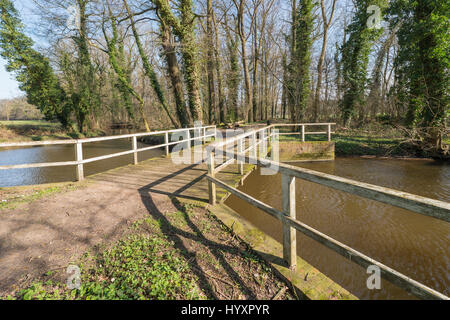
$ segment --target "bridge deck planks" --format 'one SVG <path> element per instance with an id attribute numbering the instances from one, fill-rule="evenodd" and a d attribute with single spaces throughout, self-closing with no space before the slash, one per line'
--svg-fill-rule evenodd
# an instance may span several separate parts
<path id="1" fill-rule="evenodd" d="M 207 173 L 207 167 L 206 163 L 182 164 L 174 164 L 170 155 L 167 157 L 161 157 L 148 160 L 141 162 L 136 165 L 130 165 L 94 175 L 86 179 L 102 183 L 113 184 L 122 188 L 135 189 L 140 192 L 145 191 L 145 192 L 162 194 L 179 197 L 181 199 L 208 202 L 208 185 L 205 177 Z M 230 185 L 235 186 L 243 176 L 238 173 L 238 168 L 236 164 L 231 164 L 224 170 L 217 175 L 220 179 Z M 218 201 L 221 201 L 227 193 L 222 190 L 217 190 Z M 246 164 L 245 171 L 248 172 L 252 166 Z"/>

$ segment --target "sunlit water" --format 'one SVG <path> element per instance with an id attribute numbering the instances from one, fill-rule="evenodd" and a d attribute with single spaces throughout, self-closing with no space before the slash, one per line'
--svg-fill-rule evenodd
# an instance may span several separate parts
<path id="1" fill-rule="evenodd" d="M 49 162 L 54 162 L 71 161 L 75 160 L 75 150 L 74 145 L 49 145 L 24 148 L 0 148 L 0 165 L 6 165 Z M 4 170 L 0 170 L 0 187 L 16 186 L 21 185 L 30 185 L 46 183 L 73 181 L 76 179 L 76 171 L 75 166 L 61 166 L 59 167 L 35 168 Z M 131 141 L 127 139 L 114 140 L 88 143 L 83 144 L 83 154 L 85 159 L 124 151 L 131 150 Z M 133 159 L 133 154 L 88 163 L 84 165 L 84 172 L 86 176 L 101 172 L 132 163 Z M 141 152 L 137 155 L 140 161 L 164 154 L 162 149 L 155 149 Z M 148 146 L 139 143 L 137 147 L 143 147 Z"/>
<path id="2" fill-rule="evenodd" d="M 369 256 L 446 295 L 450 295 L 450 263 L 449 258 L 450 224 L 439 220 L 335 190 L 313 183 L 297 179 L 296 185 L 297 219 L 349 246 Z M 301 163 L 297 165 L 310 169 L 387 187 L 443 201 L 450 201 L 450 165 L 424 160 L 389 160 L 346 158 L 328 162 Z M 382 281 L 380 290 L 368 290 L 366 284 L 368 275 L 366 270 L 347 260 L 331 250 L 297 232 L 298 245 L 298 254 L 312 265 L 358 297 L 364 299 L 393 299 L 414 298 L 386 281 Z M 246 180 L 240 190 L 281 210 L 281 175 L 262 176 L 257 169 Z M 236 197 L 232 196 L 225 203 L 263 231 L 278 241 L 282 239 L 280 222 Z"/>

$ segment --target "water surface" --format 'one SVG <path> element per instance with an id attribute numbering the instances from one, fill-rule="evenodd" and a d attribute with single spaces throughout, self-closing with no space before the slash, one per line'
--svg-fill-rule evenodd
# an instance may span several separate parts
<path id="1" fill-rule="evenodd" d="M 35 163 L 54 162 L 71 161 L 75 160 L 75 148 L 73 144 L 67 145 L 51 145 L 22 148 L 0 148 L 0 165 L 6 165 Z M 0 170 L 0 187 L 6 187 L 13 186 L 72 181 L 76 181 L 76 170 L 75 166 L 62 166 L 60 167 L 32 168 L 22 169 Z M 83 143 L 83 153 L 84 159 L 115 153 L 121 152 L 132 149 L 131 142 L 129 139 L 119 139 L 113 140 L 88 143 Z M 129 164 L 133 162 L 133 154 L 88 163 L 84 165 L 84 172 L 86 176 L 101 172 Z M 138 153 L 138 157 L 139 161 L 162 155 L 164 151 L 163 147 Z M 149 146 L 138 142 L 138 148 Z"/>
<path id="2" fill-rule="evenodd" d="M 450 224 L 446 222 L 319 185 L 311 182 L 297 179 L 296 183 L 297 219 L 347 245 L 446 295 L 450 295 L 450 248 Z M 390 160 L 347 158 L 339 158 L 334 161 L 302 163 L 295 164 L 310 169 L 407 192 L 443 201 L 450 201 L 450 165 L 426 160 Z M 322 272 L 360 298 L 365 299 L 393 299 L 414 298 L 386 281 L 382 281 L 381 290 L 368 290 L 366 286 L 367 274 L 365 270 L 311 239 L 297 232 L 297 249 L 300 256 Z M 255 170 L 246 180 L 240 190 L 276 208 L 281 210 L 281 175 L 261 176 L 259 170 Z M 282 242 L 281 224 L 275 219 L 231 195 L 225 203 L 276 240 Z"/>

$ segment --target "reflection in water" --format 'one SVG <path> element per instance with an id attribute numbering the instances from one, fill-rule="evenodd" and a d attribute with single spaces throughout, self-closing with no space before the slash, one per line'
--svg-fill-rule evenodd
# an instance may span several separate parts
<path id="1" fill-rule="evenodd" d="M 434 289 L 450 296 L 450 263 L 449 259 L 450 229 L 449 223 L 332 189 L 313 183 L 297 179 L 296 185 L 297 219 L 326 234 Z M 423 160 L 414 161 L 344 158 L 329 162 L 301 163 L 297 165 L 310 169 L 387 187 L 444 201 L 450 201 L 450 165 Z M 298 233 L 298 255 L 361 299 L 393 299 L 414 298 L 386 281 L 382 281 L 381 290 L 370 290 L 365 287 L 368 275 L 364 269 L 349 261 L 320 244 Z M 257 169 L 247 179 L 241 190 L 268 204 L 281 209 L 281 175 L 261 176 Z M 275 219 L 232 195 L 225 203 L 270 236 L 281 242 L 281 224 Z"/>
<path id="2" fill-rule="evenodd" d="M 56 162 L 69 161 L 75 160 L 75 150 L 74 145 L 49 145 L 47 146 L 41 146 L 25 148 L 18 148 L 0 149 L 0 165 L 7 165 L 31 163 Z M 76 172 L 74 166 L 62 166 L 60 167 L 36 168 L 4 170 L 0 170 L 0 187 L 16 186 L 21 185 L 29 185 L 54 182 L 73 181 L 76 179 Z M 84 159 L 125 151 L 131 149 L 131 141 L 128 139 L 119 139 L 117 140 L 103 141 L 83 144 L 83 151 Z M 108 159 L 85 164 L 84 171 L 86 176 L 129 164 L 133 162 L 133 154 Z M 140 152 L 138 156 L 139 161 L 162 155 L 165 149 L 161 148 Z M 139 143 L 137 148 L 148 146 Z"/>

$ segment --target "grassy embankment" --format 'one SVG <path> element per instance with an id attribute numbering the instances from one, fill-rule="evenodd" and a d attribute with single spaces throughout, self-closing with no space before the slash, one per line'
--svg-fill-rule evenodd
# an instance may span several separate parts
<path id="1" fill-rule="evenodd" d="M 400 130 L 388 125 L 374 125 L 369 127 L 360 129 L 339 129 L 332 135 L 332 139 L 335 143 L 335 152 L 336 156 L 365 156 L 388 157 L 407 157 L 416 158 L 426 157 L 430 156 L 426 154 L 408 140 Z M 326 141 L 326 135 L 306 135 L 306 141 Z M 281 140 L 299 140 L 301 136 L 293 135 L 291 136 L 282 136 Z M 450 138 L 445 136 L 444 143 L 450 145 Z"/>
<path id="2" fill-rule="evenodd" d="M 86 186 L 88 184 L 87 180 L 80 183 L 69 182 L 53 183 L 39 185 L 27 186 L 21 186 L 2 188 L 0 186 L 0 213 L 2 209 L 14 209 L 24 204 L 46 197 L 60 193 L 70 191 Z"/>
<path id="3" fill-rule="evenodd" d="M 0 121 L 0 142 L 15 142 L 38 141 L 48 140 L 69 139 L 103 135 L 103 132 L 93 132 L 86 135 L 82 135 L 77 133 L 69 133 L 62 128 L 60 124 L 41 120 L 15 120 L 13 121 Z"/>

